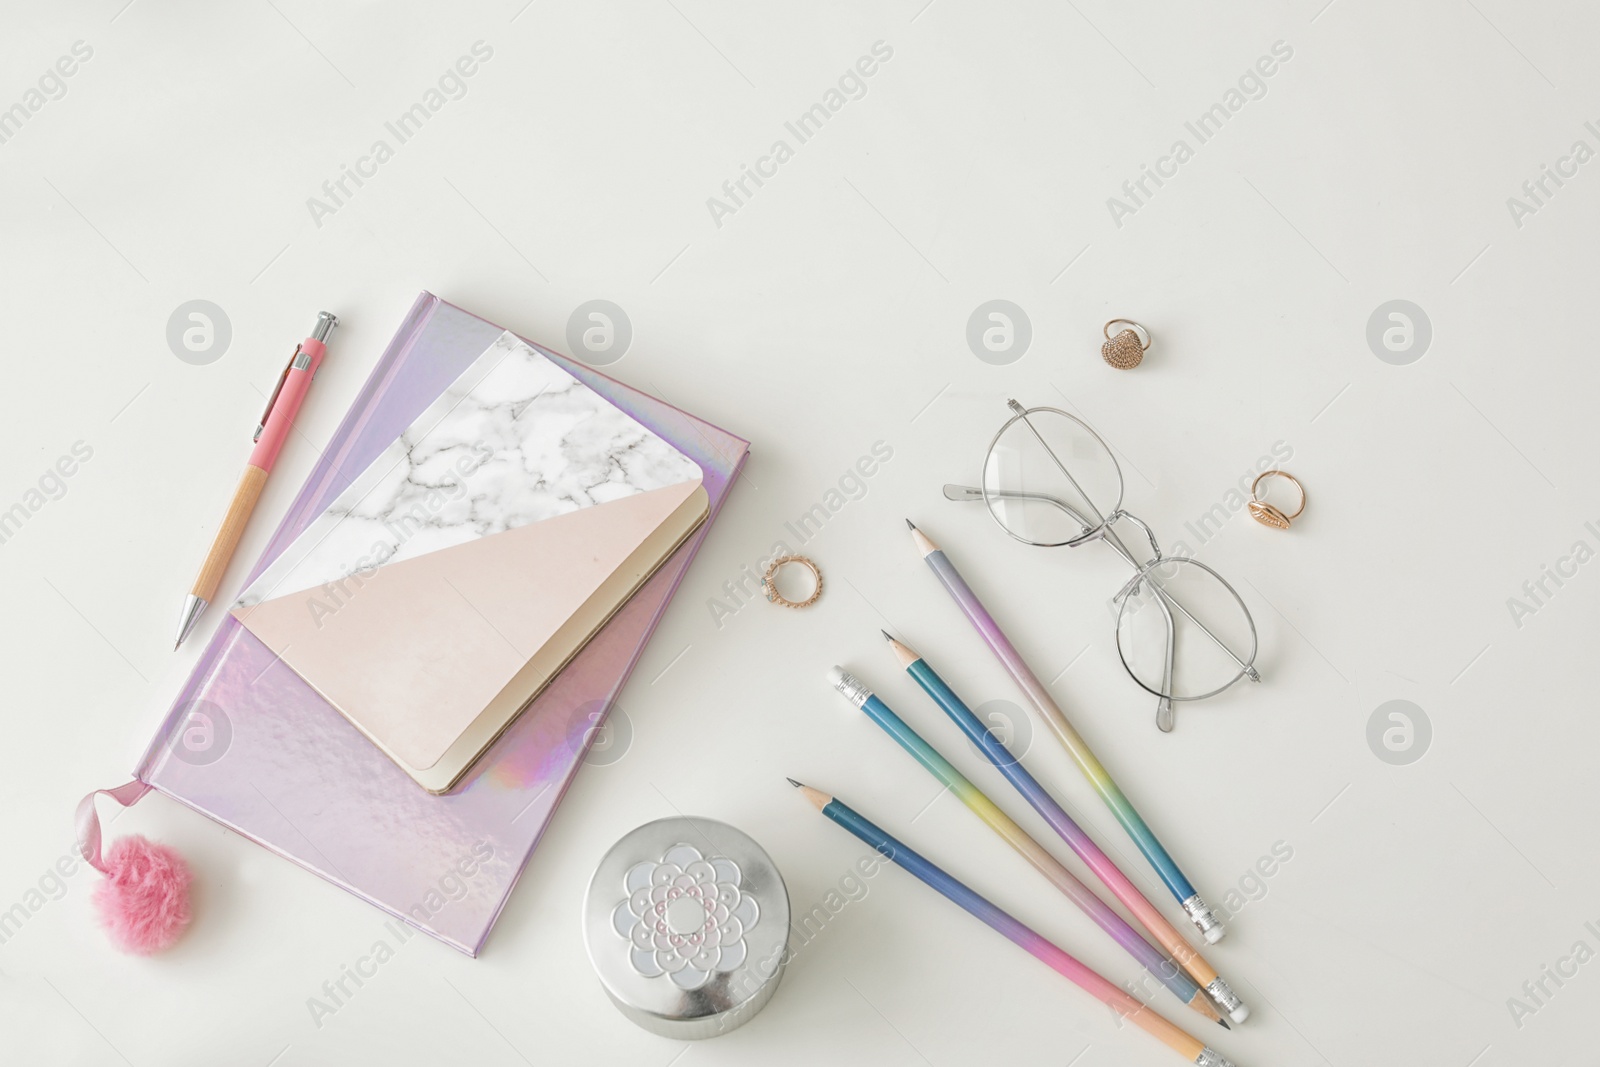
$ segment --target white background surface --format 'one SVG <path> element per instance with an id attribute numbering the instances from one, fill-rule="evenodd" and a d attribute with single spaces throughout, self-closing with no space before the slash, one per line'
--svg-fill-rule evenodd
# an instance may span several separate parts
<path id="1" fill-rule="evenodd" d="M 69 844 L 72 807 L 88 789 L 122 782 L 211 628 L 173 655 L 172 620 L 247 455 L 247 433 L 289 350 L 324 306 L 346 320 L 224 586 L 234 590 L 406 309 L 423 287 L 559 349 L 575 307 L 599 297 L 625 308 L 635 337 L 611 372 L 754 440 L 752 460 L 622 700 L 633 734 L 623 759 L 584 770 L 478 961 L 417 937 L 320 1027 L 306 1002 L 383 933 L 380 913 L 175 804 L 151 796 L 115 824 L 179 846 L 198 872 L 196 923 L 179 948 L 150 961 L 116 955 L 93 925 L 83 870 L 0 946 L 0 1060 L 83 1064 L 560 1063 L 1038 1063 L 1131 1067 L 1177 1060 L 899 871 L 883 872 L 796 957 L 769 1009 L 737 1034 L 687 1047 L 636 1031 L 606 1002 L 581 947 L 576 909 L 601 852 L 633 825 L 680 811 L 732 821 L 763 842 L 785 872 L 796 911 L 809 910 L 865 850 L 791 794 L 785 773 L 837 792 L 1119 982 L 1134 965 L 822 682 L 831 663 L 849 664 L 1042 839 L 1047 832 L 894 668 L 876 629 L 902 633 L 975 703 L 1021 699 L 911 551 L 900 520 L 914 517 L 949 548 L 1205 895 L 1220 902 L 1279 841 L 1293 849 L 1210 956 L 1257 1010 L 1245 1028 L 1204 1035 L 1243 1066 L 1587 1063 L 1600 962 L 1589 963 L 1517 1021 L 1506 1000 L 1595 934 L 1593 655 L 1600 563 L 1586 563 L 1517 627 L 1506 601 L 1581 541 L 1600 549 L 1589 318 L 1600 162 L 1590 161 L 1517 226 L 1506 200 L 1593 132 L 1597 14 L 1585 4 L 1494 1 L 981 5 L 965 0 L 769 5 L 663 0 L 390 6 L 106 0 L 68 7 L 7 4 L 0 34 L 0 106 L 10 106 L 80 39 L 94 55 L 0 150 L 0 279 L 6 326 L 0 508 L 17 503 L 78 440 L 94 454 L 0 549 L 6 699 L 0 909 L 23 901 Z M 971 480 L 1007 398 L 1073 405 L 1113 442 L 1129 466 L 1129 505 L 1172 542 L 1279 441 L 1312 494 L 1304 520 L 1280 534 L 1235 514 L 1199 556 L 1236 580 L 1262 626 L 1264 683 L 1186 711 L 1169 737 L 1116 663 L 1105 603 L 1122 574 L 1109 552 L 1026 549 L 939 493 L 945 480 Z M 315 221 L 306 204 L 481 39 L 493 58 L 334 214 Z M 706 205 L 880 40 L 894 57 L 720 227 Z M 821 562 L 828 591 L 804 614 L 752 603 L 717 625 L 707 601 L 781 537 Z M 1171 915 L 1154 877 L 1042 728 L 1026 758 Z M 1416 302 L 1433 322 L 1432 346 L 1406 367 L 1380 362 L 1364 339 L 1368 315 L 1392 298 Z M 995 297 L 1025 308 L 1034 338 L 1020 361 L 993 367 L 967 349 L 967 316 Z M 232 346 L 206 367 L 180 362 L 164 339 L 169 314 L 196 297 L 224 308 Z M 1434 733 L 1421 761 L 1392 767 L 1368 749 L 1368 717 L 1393 698 L 1422 707 Z M 804 546 L 784 531 L 880 440 L 894 457 Z M 1208 144 L 1184 130 L 1280 40 L 1294 53 Z M 1119 228 L 1106 202 L 1181 137 L 1196 154 Z M 1114 314 L 1142 319 L 1157 335 L 1144 367 L 1120 374 L 1099 361 L 1099 326 Z"/>

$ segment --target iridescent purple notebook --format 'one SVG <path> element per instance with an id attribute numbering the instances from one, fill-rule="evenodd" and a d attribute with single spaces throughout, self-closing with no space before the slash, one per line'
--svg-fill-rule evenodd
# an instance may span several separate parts
<path id="1" fill-rule="evenodd" d="M 137 768 L 139 780 L 468 954 L 476 955 L 706 534 L 747 454 L 748 442 L 542 347 L 553 360 L 699 464 L 710 501 L 710 518 L 654 574 L 501 737 L 449 796 L 430 796 L 232 617 L 225 618 Z M 503 331 L 498 327 L 424 292 L 385 352 L 247 580 L 254 578 Z"/>

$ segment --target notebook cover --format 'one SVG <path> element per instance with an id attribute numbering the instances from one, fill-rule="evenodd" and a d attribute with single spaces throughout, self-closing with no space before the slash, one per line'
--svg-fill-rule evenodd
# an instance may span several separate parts
<path id="1" fill-rule="evenodd" d="M 748 442 L 538 345 L 534 346 L 699 464 L 711 505 L 708 520 L 637 592 L 503 735 L 449 796 L 430 796 L 231 616 L 224 618 L 134 773 L 150 786 L 472 956 L 477 954 L 721 506 L 747 455 Z M 500 328 L 424 292 L 416 301 L 246 581 L 253 581 L 387 445 L 502 333 Z"/>
<path id="2" fill-rule="evenodd" d="M 692 460 L 545 356 L 508 333 L 498 338 L 423 412 L 240 595 L 231 614 L 398 763 L 435 791 L 447 785 L 490 737 L 483 720 L 492 720 L 497 730 L 681 544 L 703 516 L 702 472 Z M 439 775 L 425 775 L 451 753 Z M 670 520 L 670 538 L 657 537 Z"/>

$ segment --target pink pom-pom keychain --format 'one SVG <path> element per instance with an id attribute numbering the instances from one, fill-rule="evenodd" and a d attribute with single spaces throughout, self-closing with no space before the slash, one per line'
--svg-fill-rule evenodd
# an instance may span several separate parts
<path id="1" fill-rule="evenodd" d="M 95 791 L 83 799 L 77 811 L 78 847 L 86 862 L 106 876 L 106 880 L 96 887 L 92 898 L 112 942 L 125 952 L 149 956 L 174 944 L 191 919 L 189 891 L 192 875 L 184 859 L 171 847 L 151 842 L 139 834 L 118 839 L 101 855 L 102 834 L 94 798 L 104 794 L 126 808 L 141 798 L 151 787 L 136 780 L 115 789 Z"/>

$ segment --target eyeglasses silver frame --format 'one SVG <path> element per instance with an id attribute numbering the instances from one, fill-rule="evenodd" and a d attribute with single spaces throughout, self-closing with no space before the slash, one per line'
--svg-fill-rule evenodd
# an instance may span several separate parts
<path id="1" fill-rule="evenodd" d="M 1074 547 L 1104 539 L 1136 572 L 1112 599 L 1118 604 L 1115 636 L 1120 662 L 1137 685 L 1158 698 L 1156 721 L 1160 731 L 1169 732 L 1175 727 L 1175 702 L 1203 701 L 1224 691 L 1245 677 L 1256 683 L 1262 680 L 1253 663 L 1259 650 L 1259 637 L 1252 614 L 1236 589 L 1213 568 L 1191 557 L 1165 557 L 1149 525 L 1122 508 L 1125 483 L 1114 453 L 1100 436 L 1080 418 L 1055 407 L 1023 408 L 1015 399 L 1007 401 L 1013 415 L 992 438 L 983 463 L 986 473 L 1000 439 L 1018 422 L 1023 423 L 1085 503 L 1093 521 L 1066 502 L 1048 494 L 990 489 L 986 475 L 980 487 L 946 484 L 943 495 L 956 502 L 983 501 L 992 518 L 1007 535 L 1020 542 L 1039 547 Z M 1250 650 L 1244 657 L 1234 651 L 1163 587 L 1154 569 L 1173 563 L 1193 565 L 1214 577 L 1239 605 L 1250 631 Z M 1118 493 L 1114 508 L 1103 515 L 1028 417 L 1040 413 L 1059 415 L 1077 425 L 1103 449 L 1117 475 Z M 1207 692 L 1189 696 L 1173 695 L 1176 627 L 1171 613 L 1175 608 L 1240 667 L 1230 680 Z M 1165 620 L 1166 643 L 1161 690 L 1151 687 L 1133 671 L 1123 646 L 1121 624 L 1131 598 L 1147 580 Z M 1008 499 L 1031 499 L 1062 510 L 1081 526 L 1081 535 L 1061 541 L 1039 542 L 1021 535 L 1002 520 L 996 502 Z M 1141 529 L 1151 549 L 1151 558 L 1141 563 L 1112 527 L 1124 518 Z"/>

